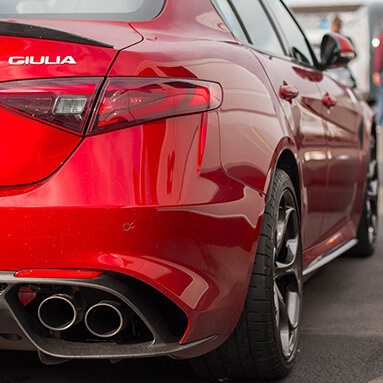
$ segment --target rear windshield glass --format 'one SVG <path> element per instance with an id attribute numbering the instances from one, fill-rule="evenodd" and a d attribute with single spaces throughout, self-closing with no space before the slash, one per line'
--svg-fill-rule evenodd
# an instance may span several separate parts
<path id="1" fill-rule="evenodd" d="M 100 20 L 127 21 L 145 21 L 155 18 L 161 11 L 166 0 L 0 0 L 0 19 L 26 19 L 30 18 L 53 19 Z"/>

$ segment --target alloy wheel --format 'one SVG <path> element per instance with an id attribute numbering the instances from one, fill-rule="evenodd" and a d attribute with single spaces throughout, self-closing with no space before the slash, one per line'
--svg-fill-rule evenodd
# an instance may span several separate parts
<path id="1" fill-rule="evenodd" d="M 377 232 L 378 214 L 378 194 L 379 190 L 378 171 L 377 161 L 376 154 L 376 140 L 372 135 L 371 138 L 368 169 L 367 173 L 366 196 L 365 204 L 367 224 L 368 226 L 368 240 L 371 245 L 376 241 Z"/>
<path id="2" fill-rule="evenodd" d="M 302 301 L 302 284 L 301 279 L 302 267 L 300 253 L 300 233 L 299 220 L 295 200 L 290 190 L 286 189 L 282 195 L 279 204 L 275 236 L 274 257 L 274 294 L 275 320 L 280 339 L 284 356 L 287 360 L 292 356 L 297 345 Z"/>

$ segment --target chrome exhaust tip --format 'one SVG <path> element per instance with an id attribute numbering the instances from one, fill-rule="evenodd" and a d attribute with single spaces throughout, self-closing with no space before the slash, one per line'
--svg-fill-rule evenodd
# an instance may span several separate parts
<path id="1" fill-rule="evenodd" d="M 101 338 L 109 338 L 114 336 L 127 327 L 129 318 L 128 313 L 128 309 L 118 302 L 108 300 L 104 300 L 96 304 L 89 308 L 85 315 L 85 325 L 89 332 L 94 335 Z"/>
<path id="2" fill-rule="evenodd" d="M 44 326 L 50 330 L 57 331 L 63 331 L 68 329 L 83 319 L 86 304 L 84 299 L 82 297 L 67 295 L 69 294 L 55 294 L 43 300 L 38 307 L 38 317 L 43 326 Z"/>

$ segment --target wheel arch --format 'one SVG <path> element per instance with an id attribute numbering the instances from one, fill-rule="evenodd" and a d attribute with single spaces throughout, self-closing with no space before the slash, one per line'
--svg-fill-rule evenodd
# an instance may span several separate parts
<path id="1" fill-rule="evenodd" d="M 300 183 L 300 176 L 298 168 L 297 162 L 293 153 L 288 149 L 286 149 L 281 152 L 276 164 L 275 169 L 280 169 L 285 171 L 290 177 L 294 187 L 298 200 L 298 205 L 302 210 L 302 203 Z"/>

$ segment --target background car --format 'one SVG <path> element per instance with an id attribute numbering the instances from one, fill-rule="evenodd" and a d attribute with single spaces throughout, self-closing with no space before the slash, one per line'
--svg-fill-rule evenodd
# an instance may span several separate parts
<path id="1" fill-rule="evenodd" d="M 2 254 L 0 258 L 0 349 L 37 350 L 41 361 L 48 364 L 87 358 L 115 360 L 166 355 L 190 360 L 196 371 L 205 376 L 241 378 L 278 378 L 290 371 L 297 353 L 301 315 L 303 278 L 347 250 L 367 257 L 374 252 L 377 224 L 377 172 L 375 134 L 372 111 L 353 90 L 327 76 L 326 68 L 345 65 L 355 55 L 350 41 L 337 35 L 326 35 L 321 47 L 321 62 L 317 61 L 305 36 L 280 0 L 132 0 L 88 1 L 20 0 L 2 2 L 0 77 L 0 223 Z"/>

